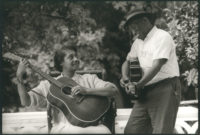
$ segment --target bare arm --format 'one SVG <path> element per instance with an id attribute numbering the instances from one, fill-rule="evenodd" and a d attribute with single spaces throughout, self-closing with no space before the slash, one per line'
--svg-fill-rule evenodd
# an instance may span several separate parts
<path id="1" fill-rule="evenodd" d="M 122 78 L 120 80 L 120 84 L 123 88 L 124 87 L 128 84 L 129 80 L 129 75 L 128 77 L 129 71 L 129 64 L 127 60 L 122 64 L 122 69 L 121 70 L 122 74 Z"/>
<path id="2" fill-rule="evenodd" d="M 87 95 L 91 95 L 106 96 L 115 96 L 117 94 L 118 90 L 116 87 L 110 84 L 109 83 L 106 87 L 98 88 L 88 88 L 80 86 L 78 86 L 74 87 L 72 91 L 72 95 L 80 94 Z"/>
<path id="3" fill-rule="evenodd" d="M 17 85 L 18 91 L 20 97 L 21 105 L 24 106 L 29 106 L 30 104 L 30 97 L 27 92 L 24 86 L 25 85 L 19 82 Z"/>
<path id="4" fill-rule="evenodd" d="M 111 85 L 108 85 L 108 86 L 101 88 L 90 88 L 87 90 L 87 94 L 89 95 L 93 95 L 106 96 L 115 96 L 116 95 L 118 90 L 117 89 L 117 88 Z"/>
<path id="5" fill-rule="evenodd" d="M 30 97 L 27 92 L 25 88 L 23 83 L 22 82 L 23 78 L 22 80 L 22 77 L 25 72 L 25 65 L 27 65 L 27 61 L 25 60 L 21 60 L 18 67 L 17 71 L 17 75 L 16 73 L 18 79 L 17 88 L 18 88 L 18 92 L 20 97 L 21 105 L 25 106 L 29 106 L 30 104 Z"/>
<path id="6" fill-rule="evenodd" d="M 127 59 L 122 65 L 122 70 L 121 68 L 122 72 L 121 70 L 122 74 L 122 79 L 124 80 L 128 80 L 129 79 L 128 74 L 129 65 Z"/>
<path id="7" fill-rule="evenodd" d="M 138 89 L 140 89 L 144 87 L 146 83 L 147 84 L 150 80 L 152 80 L 155 75 L 159 72 L 162 66 L 166 63 L 167 59 L 158 59 L 153 61 L 153 65 L 152 68 L 151 68 L 145 73 L 141 79 L 137 84 L 138 85 L 136 85 Z"/>

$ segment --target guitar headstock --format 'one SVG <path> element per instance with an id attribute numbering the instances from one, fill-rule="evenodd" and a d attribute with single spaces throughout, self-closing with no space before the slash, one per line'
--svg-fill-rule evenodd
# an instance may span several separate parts
<path id="1" fill-rule="evenodd" d="M 6 52 L 8 53 L 3 54 L 3 58 L 10 59 L 8 60 L 20 61 L 21 57 L 18 56 L 12 53 Z"/>

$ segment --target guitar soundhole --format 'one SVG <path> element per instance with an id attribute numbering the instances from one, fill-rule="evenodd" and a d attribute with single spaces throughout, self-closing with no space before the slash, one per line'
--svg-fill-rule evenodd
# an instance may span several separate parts
<path id="1" fill-rule="evenodd" d="M 71 88 L 69 87 L 63 87 L 62 90 L 64 94 L 69 95 L 71 94 Z"/>

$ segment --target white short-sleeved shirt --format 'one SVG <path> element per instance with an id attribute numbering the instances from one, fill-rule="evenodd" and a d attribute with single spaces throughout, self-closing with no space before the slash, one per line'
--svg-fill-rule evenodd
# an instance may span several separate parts
<path id="1" fill-rule="evenodd" d="M 85 128 L 80 127 L 70 124 L 62 112 L 54 107 L 52 107 L 53 119 L 53 125 L 52 132 L 55 133 L 78 133 L 92 131 L 101 133 L 101 129 L 102 131 L 102 133 L 110 132 L 107 127 L 106 127 L 103 125 L 102 124 L 95 127 L 93 126 Z M 87 74 L 81 75 L 75 74 L 73 78 L 71 78 L 79 84 L 80 85 L 89 88 L 99 88 L 104 87 L 109 84 L 115 86 L 113 87 L 117 87 L 115 85 L 109 82 L 104 81 L 100 79 L 95 75 Z M 47 106 L 47 100 L 35 93 L 31 91 L 27 93 L 30 95 L 31 102 L 30 106 L 35 106 L 40 107 L 42 108 Z M 33 90 L 42 95 L 45 97 L 47 97 L 48 91 L 49 93 L 50 84 L 46 79 L 45 81 L 41 81 L 39 85 L 33 89 Z M 61 75 L 54 79 L 57 79 L 64 76 Z M 107 131 L 105 131 L 106 128 Z"/>
<path id="2" fill-rule="evenodd" d="M 146 84 L 147 85 L 157 82 L 164 79 L 173 77 L 178 76 L 179 76 L 179 68 L 177 60 L 176 51 L 176 47 L 172 37 L 171 37 L 169 33 L 163 30 L 159 29 L 155 26 L 154 26 L 148 34 L 144 40 L 138 39 L 136 39 L 132 45 L 130 52 L 128 54 L 126 59 L 128 60 L 136 58 L 138 58 L 140 65 L 144 73 L 148 71 L 152 66 L 154 60 L 156 59 L 160 59 L 164 58 L 167 59 L 167 62 L 162 66 L 160 70 L 153 79 Z"/>

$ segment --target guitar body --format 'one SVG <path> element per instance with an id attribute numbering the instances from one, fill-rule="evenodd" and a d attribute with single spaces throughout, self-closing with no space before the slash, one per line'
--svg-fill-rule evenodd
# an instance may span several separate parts
<path id="1" fill-rule="evenodd" d="M 110 106 L 110 101 L 107 97 L 99 96 L 91 96 L 87 95 L 87 96 L 78 95 L 74 96 L 70 95 L 71 91 L 71 87 L 79 85 L 74 81 L 71 79 L 64 77 L 58 79 L 58 81 L 65 85 L 62 89 L 54 85 L 51 85 L 50 90 L 47 96 L 47 99 L 51 105 L 55 106 L 61 110 L 70 123 L 77 126 L 86 127 L 92 125 L 97 125 L 99 121 L 104 115 L 108 110 Z"/>

